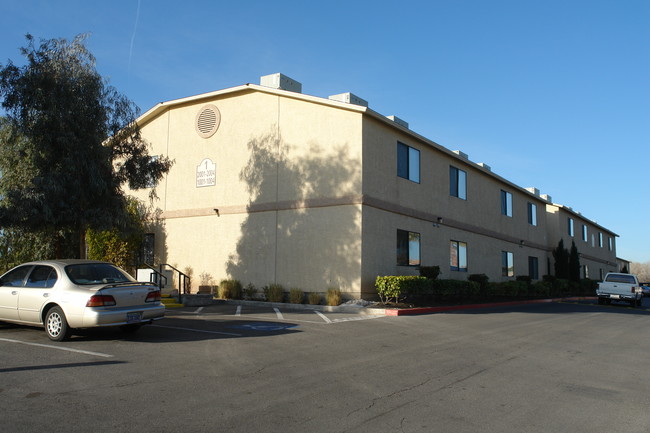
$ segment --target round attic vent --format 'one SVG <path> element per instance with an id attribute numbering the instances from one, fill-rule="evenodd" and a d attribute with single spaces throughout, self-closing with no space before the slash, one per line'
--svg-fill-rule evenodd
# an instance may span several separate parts
<path id="1" fill-rule="evenodd" d="M 217 107 L 213 105 L 206 105 L 201 109 L 197 115 L 195 124 L 197 133 L 203 138 L 208 138 L 215 134 L 220 124 L 220 113 Z"/>

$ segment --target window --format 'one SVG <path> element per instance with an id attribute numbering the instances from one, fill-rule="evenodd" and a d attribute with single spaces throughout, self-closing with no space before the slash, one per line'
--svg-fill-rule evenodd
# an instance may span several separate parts
<path id="1" fill-rule="evenodd" d="M 588 241 L 588 235 L 587 226 L 583 224 L 582 227 L 582 240 L 586 242 Z"/>
<path id="2" fill-rule="evenodd" d="M 599 281 L 602 281 L 604 278 L 604 271 L 601 267 L 599 270 Z"/>
<path id="3" fill-rule="evenodd" d="M 399 142 L 397 144 L 397 172 L 398 176 L 412 181 L 418 183 L 420 182 L 420 153 L 418 150 Z"/>
<path id="4" fill-rule="evenodd" d="M 452 271 L 467 272 L 467 245 L 465 242 L 455 241 L 452 240 L 450 243 L 450 267 Z"/>
<path id="5" fill-rule="evenodd" d="M 457 168 L 450 166 L 450 195 L 461 199 L 466 200 L 466 172 Z"/>
<path id="6" fill-rule="evenodd" d="M 32 267 L 31 265 L 26 265 L 15 269 L 6 274 L 0 281 L 3 286 L 22 287 L 25 279 Z"/>
<path id="7" fill-rule="evenodd" d="M 613 239 L 610 237 L 608 237 L 608 247 L 609 251 L 612 251 L 613 249 Z"/>
<path id="8" fill-rule="evenodd" d="M 150 265 L 154 265 L 154 254 L 155 238 L 155 234 L 151 233 L 144 234 L 142 245 L 141 256 L 142 263 L 148 264 Z"/>
<path id="9" fill-rule="evenodd" d="M 53 287 L 57 280 L 57 274 L 55 270 L 49 266 L 39 265 L 34 268 L 27 280 L 25 287 L 42 288 L 49 288 Z"/>
<path id="10" fill-rule="evenodd" d="M 514 276 L 514 256 L 512 252 L 502 251 L 501 255 L 502 257 L 502 276 L 510 277 Z"/>
<path id="11" fill-rule="evenodd" d="M 512 194 L 503 190 L 501 190 L 501 214 L 510 217 L 512 217 Z"/>
<path id="12" fill-rule="evenodd" d="M 573 237 L 574 235 L 574 222 L 573 218 L 568 218 L 568 232 L 569 236 Z"/>
<path id="13" fill-rule="evenodd" d="M 537 226 L 537 206 L 533 203 L 528 202 L 528 223 L 533 226 Z"/>
<path id="14" fill-rule="evenodd" d="M 529 256 L 528 259 L 529 273 L 529 277 L 534 280 L 540 279 L 539 278 L 539 267 L 538 258 L 536 257 Z"/>
<path id="15" fill-rule="evenodd" d="M 602 248 L 603 246 L 603 236 L 602 232 L 599 232 L 598 237 L 599 235 L 599 247 Z"/>
<path id="16" fill-rule="evenodd" d="M 584 278 L 587 279 L 589 278 L 589 269 L 588 265 L 584 265 Z"/>
<path id="17" fill-rule="evenodd" d="M 592 232 L 591 239 L 591 246 L 594 247 L 595 247 L 595 236 Z"/>
<path id="18" fill-rule="evenodd" d="M 420 265 L 420 233 L 412 232 L 397 229 L 397 265 L 402 266 L 416 266 Z"/>

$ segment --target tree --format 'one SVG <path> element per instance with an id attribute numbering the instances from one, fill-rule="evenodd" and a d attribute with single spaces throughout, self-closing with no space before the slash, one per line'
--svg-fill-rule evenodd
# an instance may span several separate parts
<path id="1" fill-rule="evenodd" d="M 0 143 L 0 225 L 48 233 L 60 244 L 62 232 L 72 232 L 78 235 L 80 257 L 85 257 L 85 237 L 87 229 L 101 230 L 124 226 L 128 220 L 123 185 L 138 189 L 156 184 L 169 169 L 173 162 L 162 156 L 152 158 L 148 153 L 148 145 L 142 138 L 135 120 L 139 110 L 134 104 L 106 83 L 95 68 L 95 59 L 85 46 L 86 35 L 80 35 L 69 41 L 62 39 L 41 40 L 37 47 L 31 35 L 26 35 L 27 45 L 20 50 L 27 61 L 25 66 L 19 67 L 10 62 L 5 66 L 0 65 L 0 96 L 8 117 Z M 58 246 L 57 257 L 62 254 Z"/>
<path id="2" fill-rule="evenodd" d="M 572 241 L 572 245 L 568 257 L 568 272 L 569 280 L 576 282 L 580 282 L 580 270 L 581 272 L 579 253 L 576 246 L 574 241 Z"/>
<path id="3" fill-rule="evenodd" d="M 558 242 L 558 246 L 554 249 L 552 253 L 555 261 L 554 265 L 555 273 L 555 277 L 563 279 L 569 279 L 569 254 L 568 250 L 564 246 L 563 238 Z"/>
<path id="4" fill-rule="evenodd" d="M 115 264 L 129 271 L 133 272 L 139 263 L 141 249 L 145 233 L 152 229 L 152 225 L 159 223 L 158 216 L 152 209 L 148 209 L 144 203 L 132 197 L 127 197 L 128 223 L 122 229 L 114 228 L 110 230 L 97 231 L 90 229 L 87 234 L 88 242 L 88 257 L 92 259 L 107 261 Z"/>
<path id="5" fill-rule="evenodd" d="M 630 272 L 638 276 L 640 282 L 650 282 L 650 262 L 641 263 L 637 262 L 630 262 Z"/>

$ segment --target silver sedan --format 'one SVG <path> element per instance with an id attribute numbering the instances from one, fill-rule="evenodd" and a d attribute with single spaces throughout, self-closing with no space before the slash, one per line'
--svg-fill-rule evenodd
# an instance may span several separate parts
<path id="1" fill-rule="evenodd" d="M 126 272 L 110 263 L 86 260 L 55 260 L 25 263 L 10 270 L 0 277 L 0 321 L 44 327 L 47 335 L 51 340 L 62 341 L 70 335 L 72 329 L 111 326 L 121 326 L 123 330 L 130 332 L 136 331 L 142 325 L 164 318 L 165 308 L 161 301 L 161 294 L 158 287 L 149 283 L 137 282 Z"/>

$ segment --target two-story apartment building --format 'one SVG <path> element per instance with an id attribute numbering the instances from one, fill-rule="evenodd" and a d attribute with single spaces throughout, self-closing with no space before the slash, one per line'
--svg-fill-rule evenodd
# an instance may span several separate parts
<path id="1" fill-rule="evenodd" d="M 351 298 L 374 296 L 374 282 L 377 275 L 417 274 L 417 265 L 439 265 L 444 278 L 465 279 L 471 273 L 486 273 L 493 282 L 525 275 L 538 279 L 552 271 L 552 250 L 560 239 L 576 240 L 586 275 L 593 278 L 616 267 L 615 234 L 532 189 L 524 189 L 493 173 L 488 165 L 473 162 L 461 151 L 452 151 L 410 130 L 407 123 L 393 116 L 387 117 L 370 109 L 367 102 L 349 93 L 323 98 L 301 94 L 301 84 L 280 74 L 262 77 L 260 85 L 250 84 L 158 104 L 137 119 L 144 138 L 152 144 L 152 154 L 166 155 L 176 163 L 156 189 L 162 224 L 152 236 L 156 261 L 192 267 L 195 275 L 208 272 L 214 279 L 233 278 L 259 287 L 272 283 L 319 292 L 335 286 Z M 568 234 L 568 217 L 574 222 L 574 234 Z M 148 190 L 133 194 L 145 200 Z M 583 225 L 587 240 L 582 242 Z"/>

